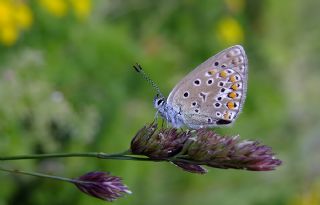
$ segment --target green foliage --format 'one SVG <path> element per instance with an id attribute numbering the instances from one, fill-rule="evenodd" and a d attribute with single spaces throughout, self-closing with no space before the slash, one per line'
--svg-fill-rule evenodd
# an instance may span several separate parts
<path id="1" fill-rule="evenodd" d="M 29 5 L 34 14 L 34 24 L 21 35 L 16 44 L 9 47 L 0 45 L 0 155 L 13 155 L 33 153 L 88 151 L 118 152 L 127 149 L 134 134 L 147 122 L 152 122 L 155 112 L 152 107 L 153 91 L 130 66 L 136 62 L 140 63 L 166 95 L 180 79 L 200 63 L 220 50 L 232 44 L 234 39 L 245 46 L 249 60 L 249 83 L 247 99 L 242 113 L 233 127 L 217 129 L 218 133 L 239 134 L 242 138 L 257 139 L 272 147 L 284 163 L 277 171 L 257 173 L 242 171 L 211 169 L 207 175 L 201 176 L 189 174 L 164 163 L 152 163 L 79 159 L 67 159 L 14 162 L 9 165 L 18 168 L 53 173 L 64 176 L 76 177 L 86 172 L 95 170 L 108 171 L 123 178 L 124 182 L 133 190 L 133 194 L 114 203 L 119 204 L 180 204 L 263 205 L 302 204 L 310 199 L 310 205 L 320 204 L 311 195 L 319 191 L 319 163 L 320 99 L 319 42 L 320 30 L 318 24 L 320 2 L 310 0 L 258 1 L 251 0 L 159 1 L 137 0 L 123 1 L 92 1 L 93 9 L 89 18 L 78 22 L 71 14 L 59 19 L 50 15 L 35 0 Z M 80 193 L 69 184 L 18 176 L 9 176 L 1 172 L 0 204 L 106 204 Z M 231 36 L 218 26 L 224 24 L 227 31 L 232 31 Z M 244 38 L 238 38 L 242 31 Z M 232 36 L 235 31 L 240 34 Z"/>

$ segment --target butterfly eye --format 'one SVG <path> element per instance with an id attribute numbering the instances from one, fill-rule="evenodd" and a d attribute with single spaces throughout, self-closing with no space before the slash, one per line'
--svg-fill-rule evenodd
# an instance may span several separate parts
<path id="1" fill-rule="evenodd" d="M 163 103 L 163 99 L 159 99 L 157 102 L 158 107 L 159 106 Z"/>

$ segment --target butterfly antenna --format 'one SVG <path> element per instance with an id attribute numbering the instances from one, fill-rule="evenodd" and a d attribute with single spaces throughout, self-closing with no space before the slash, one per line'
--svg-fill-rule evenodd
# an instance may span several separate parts
<path id="1" fill-rule="evenodd" d="M 151 85 L 156 91 L 159 96 L 163 97 L 163 95 L 160 90 L 158 86 L 156 85 L 154 81 L 152 81 L 150 77 L 144 72 L 141 66 L 141 64 L 140 66 L 137 62 L 134 66 L 133 64 L 133 67 L 137 72 L 141 74 L 144 79 L 149 83 L 151 84 Z"/>

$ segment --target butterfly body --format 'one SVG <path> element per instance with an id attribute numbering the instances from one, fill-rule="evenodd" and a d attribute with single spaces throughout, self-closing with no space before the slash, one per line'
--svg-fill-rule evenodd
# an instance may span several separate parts
<path id="1" fill-rule="evenodd" d="M 178 128 L 184 125 L 185 125 L 185 123 L 182 115 L 179 111 L 174 109 L 172 106 L 167 103 L 165 98 L 156 96 L 154 103 L 155 108 L 156 108 L 161 116 L 168 122 L 172 124 L 172 126 Z"/>
<path id="2" fill-rule="evenodd" d="M 163 118 L 176 127 L 186 126 L 195 129 L 206 127 L 214 127 L 224 125 L 232 124 L 240 112 L 244 103 L 246 95 L 248 69 L 247 58 L 243 47 L 239 45 L 235 45 L 220 52 L 207 60 L 196 68 L 191 72 L 177 84 L 166 99 L 162 96 L 156 96 L 153 104 Z"/>

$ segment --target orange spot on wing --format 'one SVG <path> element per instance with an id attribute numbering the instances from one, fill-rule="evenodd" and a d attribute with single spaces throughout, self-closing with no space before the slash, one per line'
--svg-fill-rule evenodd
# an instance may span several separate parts
<path id="1" fill-rule="evenodd" d="M 232 85 L 231 88 L 231 89 L 235 91 L 238 90 L 238 86 L 239 87 L 237 83 L 236 83 Z"/>
<path id="2" fill-rule="evenodd" d="M 234 109 L 235 107 L 235 103 L 230 101 L 227 103 L 227 107 L 230 109 Z"/>
<path id="3" fill-rule="evenodd" d="M 227 72 L 225 71 L 221 71 L 219 74 L 220 77 L 225 78 L 227 77 Z"/>
<path id="4" fill-rule="evenodd" d="M 231 76 L 229 79 L 229 81 L 233 83 L 237 81 L 236 80 L 235 76 Z"/>
<path id="5" fill-rule="evenodd" d="M 213 70 L 208 71 L 209 76 L 210 75 L 214 75 L 217 71 L 217 69 L 213 69 Z"/>
<path id="6" fill-rule="evenodd" d="M 229 114 L 228 110 L 225 114 L 224 112 L 223 118 L 226 120 L 228 120 Z"/>
<path id="7" fill-rule="evenodd" d="M 233 99 L 237 97 L 237 96 L 236 92 L 230 92 L 228 95 L 228 97 Z"/>

